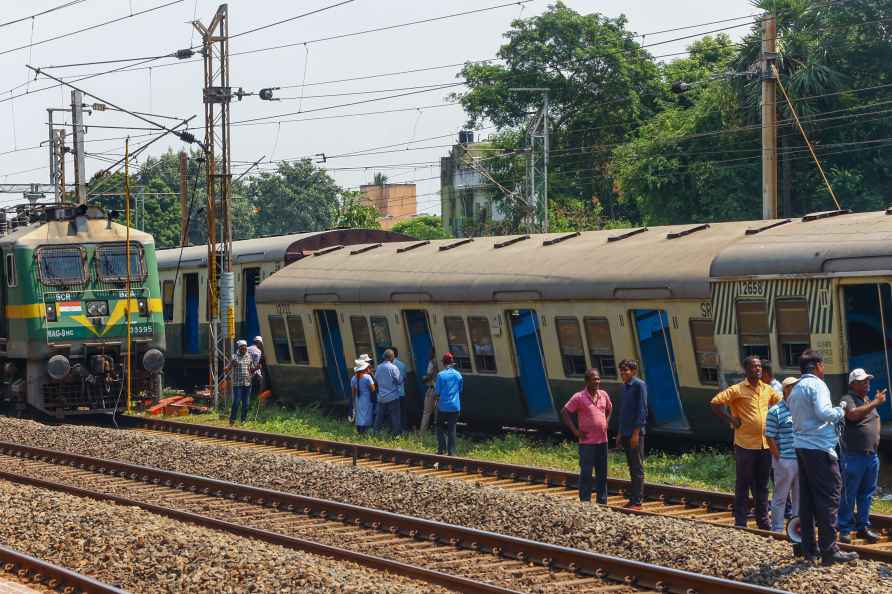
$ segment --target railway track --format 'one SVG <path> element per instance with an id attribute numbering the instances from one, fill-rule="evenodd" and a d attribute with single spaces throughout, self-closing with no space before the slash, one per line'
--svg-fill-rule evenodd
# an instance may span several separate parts
<path id="1" fill-rule="evenodd" d="M 381 470 L 403 471 L 434 477 L 464 480 L 517 492 L 537 493 L 573 499 L 577 497 L 578 473 L 471 459 L 452 457 L 373 446 L 220 427 L 128 416 L 125 422 L 134 430 L 154 435 L 164 434 L 206 444 L 243 447 L 267 453 L 283 453 L 323 462 L 358 465 Z M 616 511 L 629 514 L 659 515 L 735 528 L 733 513 L 733 495 L 690 488 L 649 483 L 645 485 L 645 500 L 642 511 L 621 507 L 628 499 L 629 480 L 611 478 L 608 482 L 608 505 Z M 873 528 L 881 534 L 881 539 L 873 545 L 857 539 L 850 545 L 840 544 L 841 549 L 857 551 L 862 558 L 892 563 L 892 516 L 874 514 L 870 517 Z M 755 528 L 752 520 L 747 531 L 779 540 L 787 540 L 786 535 Z"/>
<path id="2" fill-rule="evenodd" d="M 63 592 L 67 594 L 127 594 L 125 591 L 65 568 L 31 556 L 19 551 L 0 545 L 0 579 L 9 576 L 13 584 L 18 583 L 34 591 L 41 592 Z M 0 592 L 17 591 L 12 586 L 6 586 L 0 580 Z"/>
<path id="3" fill-rule="evenodd" d="M 497 534 L 392 513 L 114 461 L 9 443 L 0 441 L 0 479 L 138 507 L 171 518 L 369 566 L 468 593 L 501 594 L 516 592 L 616 592 L 656 591 L 683 594 L 715 594 L 775 593 L 779 590 Z"/>

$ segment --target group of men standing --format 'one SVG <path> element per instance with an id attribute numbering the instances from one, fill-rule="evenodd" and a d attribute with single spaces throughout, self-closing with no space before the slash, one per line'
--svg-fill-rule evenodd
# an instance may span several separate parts
<path id="1" fill-rule="evenodd" d="M 359 433 L 365 433 L 371 428 L 377 433 L 387 423 L 393 435 L 401 435 L 403 428 L 405 397 L 406 366 L 398 357 L 398 351 L 394 346 L 384 351 L 381 363 L 374 369 L 370 355 L 364 354 L 354 361 L 354 375 L 351 380 L 354 422 Z M 454 356 L 450 353 L 444 353 L 442 360 L 443 369 L 439 371 L 434 352 L 422 381 L 426 387 L 424 410 L 420 430 L 425 431 L 433 415 L 437 429 L 438 454 L 454 455 L 456 444 L 456 426 L 461 407 L 460 399 L 463 388 L 463 377 L 455 367 Z"/>
<path id="2" fill-rule="evenodd" d="M 869 395 L 871 375 L 862 369 L 854 369 L 848 376 L 849 390 L 838 406 L 833 406 L 830 391 L 824 380 L 824 360 L 820 352 L 808 349 L 800 357 L 800 377 L 787 377 L 781 384 L 773 378 L 769 365 L 756 355 L 744 359 L 745 380 L 717 394 L 711 401 L 712 410 L 733 427 L 736 468 L 734 515 L 736 526 L 746 527 L 751 493 L 754 501 L 756 526 L 761 529 L 783 531 L 785 517 L 800 516 L 801 546 L 793 547 L 796 554 L 812 561 L 820 559 L 825 566 L 858 559 L 857 553 L 840 551 L 837 542 L 837 527 L 840 542 L 850 543 L 853 528 L 861 539 L 873 543 L 880 537 L 870 530 L 869 512 L 877 483 L 879 466 L 880 419 L 876 409 L 886 400 L 886 390 L 878 390 L 872 400 Z M 774 476 L 774 493 L 769 519 L 768 484 L 772 471 Z"/>

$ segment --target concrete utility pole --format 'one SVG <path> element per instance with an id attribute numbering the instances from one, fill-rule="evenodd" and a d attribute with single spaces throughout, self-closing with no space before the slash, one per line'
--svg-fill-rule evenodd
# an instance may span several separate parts
<path id="1" fill-rule="evenodd" d="M 762 68 L 761 72 L 762 84 L 762 154 L 763 200 L 763 219 L 775 219 L 779 217 L 778 208 L 778 183 L 776 93 L 775 73 L 772 68 L 776 60 L 776 44 L 777 34 L 776 17 L 772 15 L 766 15 L 762 22 L 762 52 L 761 56 Z"/>
<path id="2" fill-rule="evenodd" d="M 86 179 L 84 145 L 84 137 L 85 131 L 83 125 L 83 97 L 81 91 L 73 90 L 71 94 L 72 101 L 71 106 L 72 118 L 74 159 L 75 173 L 76 195 L 78 204 L 85 204 L 87 196 L 86 193 Z"/>

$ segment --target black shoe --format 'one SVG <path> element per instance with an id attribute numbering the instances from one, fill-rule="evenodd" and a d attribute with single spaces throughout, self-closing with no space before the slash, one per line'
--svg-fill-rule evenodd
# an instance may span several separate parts
<path id="1" fill-rule="evenodd" d="M 853 542 L 849 533 L 844 534 L 840 533 L 838 537 L 838 542 L 846 544 L 850 544 Z"/>
<path id="2" fill-rule="evenodd" d="M 853 562 L 859 558 L 858 553 L 853 551 L 846 552 L 837 550 L 832 553 L 823 555 L 822 558 L 822 566 L 829 566 L 835 564 Z"/>
<path id="3" fill-rule="evenodd" d="M 868 528 L 863 528 L 857 532 L 857 536 L 862 539 L 866 541 L 870 544 L 876 543 L 881 537 L 880 535 L 872 531 Z"/>

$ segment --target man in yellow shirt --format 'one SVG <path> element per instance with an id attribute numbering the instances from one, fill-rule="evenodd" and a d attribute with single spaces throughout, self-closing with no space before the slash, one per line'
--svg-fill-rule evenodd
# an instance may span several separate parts
<path id="1" fill-rule="evenodd" d="M 764 433 L 768 409 L 779 401 L 780 397 L 771 386 L 761 381 L 762 369 L 761 359 L 757 356 L 748 356 L 743 363 L 745 380 L 717 394 L 711 401 L 710 405 L 715 414 L 728 422 L 734 431 L 734 444 L 736 471 L 734 513 L 736 527 L 746 527 L 749 508 L 748 498 L 750 490 L 754 499 L 757 526 L 761 529 L 770 530 L 768 511 L 768 485 L 771 466 L 771 454 Z"/>

